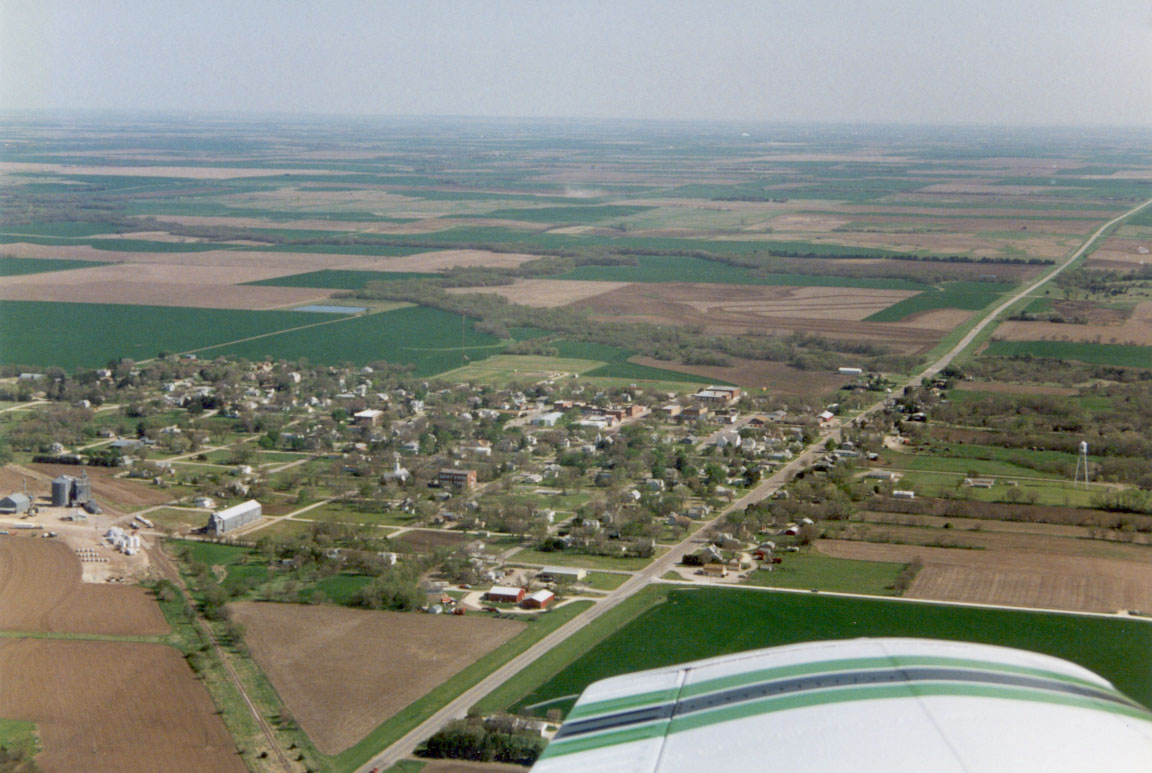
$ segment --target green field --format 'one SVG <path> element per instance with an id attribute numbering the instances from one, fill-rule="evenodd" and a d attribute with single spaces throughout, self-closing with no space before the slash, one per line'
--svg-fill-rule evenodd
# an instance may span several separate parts
<path id="1" fill-rule="evenodd" d="M 57 366 L 68 369 L 101 367 L 111 360 L 126 357 L 139 360 L 155 357 L 160 351 L 195 352 L 206 359 L 227 354 L 257 360 L 268 357 L 331 364 L 349 362 L 361 365 L 382 360 L 413 366 L 414 375 L 427 377 L 500 352 L 503 344 L 493 336 L 475 332 L 473 321 L 442 311 L 421 307 L 406 307 L 383 313 L 355 316 L 306 312 L 204 309 L 96 304 L 60 304 L 3 300 L 0 304 L 0 363 Z"/>
<path id="2" fill-rule="evenodd" d="M 833 592 L 848 592 L 873 595 L 899 595 L 892 587 L 904 565 L 897 563 L 840 559 L 813 553 L 794 553 L 783 555 L 783 563 L 774 565 L 771 571 L 761 569 L 751 573 L 748 584 L 767 587 L 798 589 L 816 589 Z"/>
<path id="3" fill-rule="evenodd" d="M 67 369 L 104 367 L 109 361 L 125 357 L 140 360 L 155 357 L 161 351 L 180 352 L 342 317 L 308 312 L 257 311 L 101 304 L 0 301 L 0 363 L 57 366 Z"/>
<path id="4" fill-rule="evenodd" d="M 503 346 L 499 339 L 476 331 L 473 320 L 435 309 L 413 306 L 382 313 L 351 317 L 338 324 L 287 331 L 271 337 L 214 348 L 205 352 L 205 356 L 236 356 L 255 360 L 269 356 L 286 359 L 304 358 L 313 363 L 337 364 L 347 362 L 360 365 L 384 360 L 413 366 L 412 374 L 419 377 L 441 373 L 500 352 Z"/>
<path id="5" fill-rule="evenodd" d="M 436 274 L 415 272 L 360 271 L 339 270 L 322 270 L 245 283 L 243 284 L 252 285 L 354 290 L 364 288 L 369 281 L 390 281 L 436 277 Z"/>
<path id="6" fill-rule="evenodd" d="M 958 281 L 944 283 L 938 288 L 932 288 L 912 297 L 905 299 L 867 317 L 865 321 L 882 322 L 894 322 L 902 320 L 913 314 L 934 309 L 951 308 L 973 311 L 983 309 L 1015 286 L 1007 283 L 990 282 Z"/>
<path id="7" fill-rule="evenodd" d="M 0 276 L 11 276 L 51 272 L 94 267 L 104 265 L 103 263 L 94 261 L 30 258 L 17 258 L 0 256 Z"/>
<path id="8" fill-rule="evenodd" d="M 1152 347 L 1132 345 L 1057 341 L 992 341 L 981 354 L 985 356 L 1004 356 L 1011 357 L 1026 356 L 1064 360 L 1075 360 L 1088 363 L 1123 367 L 1152 368 Z"/>
<path id="9" fill-rule="evenodd" d="M 1142 666 L 1152 648 L 1152 626 L 1143 621 L 827 596 L 815 594 L 727 589 L 669 589 L 667 601 L 651 608 L 515 702 L 514 710 L 530 706 L 541 715 L 549 708 L 569 709 L 577 696 L 590 682 L 615 675 L 764 647 L 823 640 L 886 636 L 950 639 L 1014 647 L 1055 655 L 1083 665 L 1113 682 L 1120 690 L 1147 705 L 1152 705 L 1152 671 Z"/>
<path id="10" fill-rule="evenodd" d="M 628 358 L 634 355 L 634 352 L 603 344 L 561 340 L 553 343 L 560 357 L 579 360 L 596 360 L 606 363 L 599 367 L 584 371 L 582 375 L 589 378 L 610 378 L 655 381 L 693 383 L 706 383 L 700 376 L 629 362 Z M 727 384 L 727 382 L 713 380 L 709 383 Z"/>

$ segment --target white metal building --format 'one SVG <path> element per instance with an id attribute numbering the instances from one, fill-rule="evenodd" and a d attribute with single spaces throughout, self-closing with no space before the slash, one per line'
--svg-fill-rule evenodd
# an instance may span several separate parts
<path id="1" fill-rule="evenodd" d="M 257 500 L 250 500 L 212 514 L 206 528 L 208 533 L 218 536 L 259 520 L 262 516 L 262 506 Z"/>

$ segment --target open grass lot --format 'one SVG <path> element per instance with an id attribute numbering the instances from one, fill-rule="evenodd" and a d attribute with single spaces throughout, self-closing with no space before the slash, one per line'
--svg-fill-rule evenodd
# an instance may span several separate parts
<path id="1" fill-rule="evenodd" d="M 621 557 L 592 555 L 569 552 L 544 552 L 531 549 L 523 549 L 515 553 L 510 560 L 514 562 L 540 566 L 551 565 L 577 567 L 589 569 L 624 571 L 633 571 L 641 569 L 648 565 L 655 558 Z"/>
<path id="2" fill-rule="evenodd" d="M 149 512 L 146 516 L 160 527 L 166 527 L 175 530 L 179 533 L 184 533 L 191 529 L 202 527 L 208 522 L 209 515 L 207 511 L 178 508 L 161 508 Z"/>
<path id="3" fill-rule="evenodd" d="M 917 471 L 902 473 L 898 483 L 901 488 L 914 490 L 917 496 L 954 498 L 958 497 L 979 502 L 1031 503 L 1041 505 L 1071 507 L 1092 507 L 1094 498 L 1106 490 L 1103 486 L 1094 483 L 1090 488 L 1076 487 L 1070 479 L 1030 479 L 1015 475 L 999 482 L 990 489 L 963 486 L 963 479 L 968 476 L 966 471 Z M 1007 481 L 1016 481 L 1014 486 Z"/>
<path id="4" fill-rule="evenodd" d="M 896 562 L 865 561 L 838 559 L 815 553 L 784 554 L 784 563 L 772 565 L 771 571 L 762 569 L 752 572 L 748 580 L 749 584 L 767 587 L 799 589 L 815 589 L 834 592 L 847 592 L 874 595 L 900 595 L 892 586 L 904 565 Z"/>
<path id="5" fill-rule="evenodd" d="M 1152 368 L 1152 346 L 1060 341 L 991 341 L 981 353 L 984 356 L 1000 356 L 1013 357 L 1026 356 L 1078 361 L 1097 364 L 1139 368 Z"/>
<path id="6" fill-rule="evenodd" d="M 816 594 L 726 589 L 667 589 L 667 600 L 654 606 L 592 648 L 554 676 L 532 686 L 515 699 L 515 707 L 530 707 L 541 716 L 550 708 L 569 709 L 581 691 L 593 681 L 624 673 L 753 649 L 795 643 L 866 636 L 904 636 L 948 639 L 1017 647 L 1066 658 L 1098 672 L 1124 692 L 1147 705 L 1152 703 L 1152 675 L 1145 668 L 1133 668 L 1152 644 L 1152 626 L 1142 621 L 826 596 Z"/>

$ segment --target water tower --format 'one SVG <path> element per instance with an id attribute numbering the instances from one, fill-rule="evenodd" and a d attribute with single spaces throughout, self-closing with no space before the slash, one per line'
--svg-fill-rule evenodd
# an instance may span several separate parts
<path id="1" fill-rule="evenodd" d="M 1089 483 L 1088 462 L 1087 458 L 1088 444 L 1082 440 L 1079 446 L 1079 450 L 1074 480 L 1074 484 L 1078 486 L 1082 479 L 1085 487 L 1086 489 Z"/>

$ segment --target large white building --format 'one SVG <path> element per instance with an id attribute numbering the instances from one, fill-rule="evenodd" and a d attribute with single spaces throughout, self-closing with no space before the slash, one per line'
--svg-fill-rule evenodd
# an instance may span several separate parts
<path id="1" fill-rule="evenodd" d="M 219 536 L 259 520 L 262 516 L 262 506 L 257 500 L 251 500 L 220 511 L 214 512 L 210 517 L 206 530 L 210 534 Z"/>

